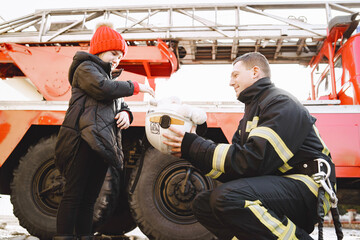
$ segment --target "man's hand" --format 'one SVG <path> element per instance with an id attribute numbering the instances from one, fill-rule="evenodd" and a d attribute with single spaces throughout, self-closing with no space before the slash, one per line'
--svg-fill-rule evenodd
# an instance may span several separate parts
<path id="1" fill-rule="evenodd" d="M 123 111 L 119 113 L 115 116 L 115 119 L 117 119 L 117 127 L 121 129 L 126 129 L 130 126 L 130 122 L 129 115 L 126 111 Z"/>
<path id="2" fill-rule="evenodd" d="M 164 141 L 163 143 L 167 145 L 172 147 L 172 155 L 176 156 L 177 157 L 181 157 L 181 145 L 185 132 L 179 130 L 171 126 L 168 128 L 174 133 L 175 133 L 176 136 L 164 133 L 163 136 L 168 139 L 170 140 L 168 141 Z M 193 133 L 195 132 L 196 128 L 197 127 L 193 126 L 190 132 Z"/>

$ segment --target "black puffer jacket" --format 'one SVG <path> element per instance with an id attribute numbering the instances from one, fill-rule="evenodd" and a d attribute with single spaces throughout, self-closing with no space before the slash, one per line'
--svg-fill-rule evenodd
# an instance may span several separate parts
<path id="1" fill-rule="evenodd" d="M 134 95 L 134 84 L 130 81 L 113 81 L 110 76 L 111 72 L 111 64 L 103 61 L 97 56 L 84 52 L 76 52 L 69 70 L 69 81 L 72 87 L 72 93 L 67 112 L 63 123 L 59 132 L 55 150 L 56 161 L 56 165 L 62 173 L 66 172 L 77 153 L 81 139 L 85 140 L 93 150 L 97 152 L 105 161 L 119 169 L 122 167 L 122 160 L 123 156 L 121 148 L 121 140 L 119 131 L 116 125 L 115 115 L 121 111 L 127 111 L 132 122 L 132 115 L 128 107 L 124 101 L 119 102 L 118 98 Z"/>

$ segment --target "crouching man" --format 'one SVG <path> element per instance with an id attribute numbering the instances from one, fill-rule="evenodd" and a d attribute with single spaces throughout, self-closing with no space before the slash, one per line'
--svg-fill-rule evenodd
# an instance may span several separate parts
<path id="1" fill-rule="evenodd" d="M 218 144 L 200 137 L 193 133 L 186 133 L 170 128 L 178 136 L 163 135 L 169 140 L 163 143 L 173 147 L 174 154 L 188 160 L 205 174 L 224 183 L 213 190 L 202 192 L 197 196 L 193 203 L 193 211 L 199 222 L 220 239 L 262 240 L 277 239 L 313 239 L 309 236 L 317 222 L 318 191 L 319 185 L 310 177 L 318 171 L 316 159 L 321 158 L 328 162 L 331 167 L 331 182 L 335 184 L 335 171 L 329 151 L 320 136 L 315 124 L 316 119 L 310 115 L 307 109 L 291 94 L 274 86 L 270 79 L 270 68 L 267 60 L 261 53 L 251 52 L 238 57 L 233 63 L 230 84 L 234 89 L 238 100 L 245 104 L 245 113 L 234 134 L 231 144 Z M 322 204 L 326 212 L 331 208 L 327 197 Z"/>

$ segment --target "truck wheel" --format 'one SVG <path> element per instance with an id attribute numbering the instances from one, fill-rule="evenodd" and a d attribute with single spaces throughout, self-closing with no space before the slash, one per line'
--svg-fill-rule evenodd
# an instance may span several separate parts
<path id="1" fill-rule="evenodd" d="M 210 178 L 204 176 L 187 161 L 168 155 L 166 155 L 151 147 L 145 151 L 141 173 L 133 193 L 129 195 L 130 206 L 134 218 L 142 232 L 151 239 L 162 240 L 208 240 L 213 238 L 213 235 L 200 224 L 193 215 L 191 207 L 192 202 L 198 192 L 205 190 L 215 188 L 216 182 Z M 133 171 L 130 180 L 130 187 L 135 181 L 140 164 L 138 160 L 137 169 Z"/>
<path id="2" fill-rule="evenodd" d="M 64 179 L 60 174 L 54 163 L 54 152 L 56 140 L 56 135 L 49 138 L 43 138 L 36 144 L 28 149 L 28 151 L 20 160 L 18 168 L 14 171 L 13 178 L 11 185 L 11 199 L 14 214 L 18 219 L 22 227 L 26 228 L 30 234 L 38 237 L 43 240 L 51 239 L 56 232 L 56 219 L 57 209 L 62 197 L 63 189 L 65 183 Z M 98 221 L 103 222 L 116 207 L 119 191 L 119 182 L 118 175 L 111 170 L 108 170 L 107 175 L 98 199 L 95 206 L 94 215 L 95 226 Z"/>

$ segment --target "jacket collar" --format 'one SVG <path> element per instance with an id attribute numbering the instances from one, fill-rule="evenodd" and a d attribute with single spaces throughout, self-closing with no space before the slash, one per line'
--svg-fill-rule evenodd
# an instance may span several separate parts
<path id="1" fill-rule="evenodd" d="M 72 64 L 71 65 L 69 71 L 69 80 L 70 84 L 72 83 L 74 72 L 75 74 L 75 71 L 80 64 L 85 61 L 91 61 L 95 63 L 105 70 L 104 71 L 110 76 L 111 70 L 111 63 L 105 62 L 101 60 L 98 56 L 91 54 L 87 52 L 81 51 L 79 51 L 74 55 Z"/>
<path id="2" fill-rule="evenodd" d="M 271 82 L 269 77 L 264 77 L 255 82 L 254 84 L 247 88 L 243 90 L 240 94 L 238 98 L 238 100 L 246 104 L 250 103 L 252 101 L 257 98 L 267 89 L 274 86 L 275 85 Z"/>

